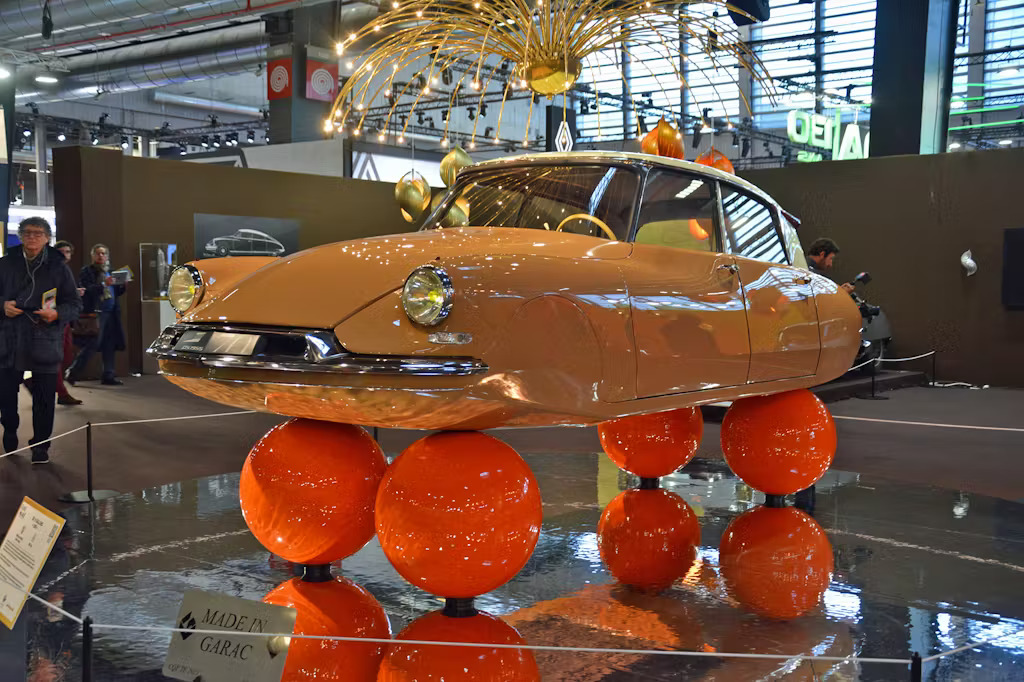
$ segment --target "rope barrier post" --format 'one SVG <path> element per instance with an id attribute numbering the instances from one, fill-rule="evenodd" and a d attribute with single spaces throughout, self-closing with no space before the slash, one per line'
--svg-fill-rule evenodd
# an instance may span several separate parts
<path id="1" fill-rule="evenodd" d="M 82 620 L 82 682 L 93 682 L 92 667 L 92 662 L 93 630 L 91 617 L 87 616 Z"/>
<path id="2" fill-rule="evenodd" d="M 880 362 L 876 359 L 872 360 L 870 365 L 871 371 L 870 380 L 871 378 L 871 391 L 869 396 L 860 395 L 856 397 L 860 399 L 871 400 L 888 400 L 889 398 L 885 396 L 876 395 L 876 377 L 877 367 Z"/>
<path id="3" fill-rule="evenodd" d="M 913 652 L 910 667 L 910 678 L 911 682 L 922 682 L 923 668 L 922 659 L 919 653 Z"/>
<path id="4" fill-rule="evenodd" d="M 937 353 L 933 351 L 931 358 L 931 377 L 930 386 L 935 388 L 936 382 L 936 363 Z"/>
<path id="5" fill-rule="evenodd" d="M 92 423 L 87 421 L 86 428 L 86 471 L 87 489 L 83 491 L 76 491 L 67 493 L 59 498 L 60 502 L 79 504 L 91 503 L 100 500 L 111 498 L 119 495 L 119 491 L 109 490 L 93 490 L 93 452 Z"/>

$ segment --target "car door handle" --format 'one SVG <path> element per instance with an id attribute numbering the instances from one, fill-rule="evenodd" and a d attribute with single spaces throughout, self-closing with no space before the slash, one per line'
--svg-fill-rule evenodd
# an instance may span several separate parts
<path id="1" fill-rule="evenodd" d="M 734 264 L 727 264 L 723 265 L 719 265 L 717 269 L 721 271 L 727 271 L 733 275 L 738 274 L 739 270 L 738 266 Z"/>

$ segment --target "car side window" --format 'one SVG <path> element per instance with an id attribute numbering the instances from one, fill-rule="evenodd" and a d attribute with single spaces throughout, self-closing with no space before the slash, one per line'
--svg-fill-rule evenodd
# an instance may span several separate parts
<path id="1" fill-rule="evenodd" d="M 721 187 L 722 202 L 727 238 L 731 253 L 760 261 L 783 264 L 790 263 L 772 211 L 764 202 L 745 192 L 723 183 Z"/>
<path id="2" fill-rule="evenodd" d="M 645 189 L 634 242 L 700 251 L 711 252 L 716 250 L 717 232 L 715 228 L 716 198 L 714 180 L 687 173 L 665 170 L 655 170 L 650 173 Z"/>

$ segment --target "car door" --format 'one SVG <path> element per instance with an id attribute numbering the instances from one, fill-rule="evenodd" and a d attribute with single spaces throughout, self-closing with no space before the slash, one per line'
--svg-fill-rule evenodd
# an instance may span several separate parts
<path id="1" fill-rule="evenodd" d="M 721 253 L 715 180 L 673 170 L 652 170 L 646 184 L 630 257 L 626 261 L 626 280 L 630 296 L 632 324 L 637 354 L 637 397 L 649 397 L 743 384 L 747 378 L 750 353 L 743 297 L 732 256 Z"/>
<path id="2" fill-rule="evenodd" d="M 751 356 L 748 383 L 777 380 L 812 375 L 816 372 L 820 351 L 817 311 L 809 273 L 805 270 L 791 266 L 779 227 L 777 209 L 752 193 L 723 181 L 720 186 L 727 251 L 735 257 L 743 292 L 748 326 Z"/>

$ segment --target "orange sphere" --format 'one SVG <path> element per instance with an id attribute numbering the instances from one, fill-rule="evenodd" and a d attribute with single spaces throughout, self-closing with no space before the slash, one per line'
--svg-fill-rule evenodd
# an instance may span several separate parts
<path id="1" fill-rule="evenodd" d="M 611 502 L 603 512 L 598 525 L 599 553 L 612 575 L 621 583 L 644 590 L 660 591 L 671 585 L 689 570 L 696 558 L 696 547 L 700 539 L 700 530 L 696 515 L 686 502 L 677 495 L 661 489 L 635 489 L 624 491 Z"/>
<path id="2" fill-rule="evenodd" d="M 325 582 L 305 582 L 297 578 L 285 582 L 264 597 L 266 603 L 295 608 L 297 612 L 295 630 L 296 634 L 387 639 L 391 637 L 390 625 L 384 609 L 370 593 L 358 585 L 341 577 Z M 344 680 L 373 682 L 376 678 L 386 645 L 377 643 L 363 643 L 294 638 L 290 641 L 282 682 L 298 682 L 308 680 Z"/>
<path id="3" fill-rule="evenodd" d="M 542 517 L 540 490 L 529 467 L 515 450 L 495 438 L 478 432 L 447 432 L 430 435 L 412 444 L 392 463 L 379 489 L 376 504 L 376 523 L 380 544 L 395 569 L 414 586 L 443 597 L 475 597 L 499 587 L 515 576 L 530 557 L 538 539 Z"/>
<path id="4" fill-rule="evenodd" d="M 529 649 L 496 649 L 405 644 L 395 644 L 388 646 L 378 677 L 379 682 L 440 682 L 446 680 L 471 680 L 475 682 L 532 682 L 541 678 L 533 655 Z M 437 641 L 500 644 L 524 644 L 524 640 L 514 628 L 495 617 L 482 612 L 470 617 L 458 618 L 447 617 L 439 611 L 427 614 L 412 622 L 396 637 L 396 641 L 405 640 Z"/>
<path id="5" fill-rule="evenodd" d="M 735 170 L 733 165 L 729 159 L 721 152 L 713 148 L 694 159 L 696 163 L 715 168 L 730 173 L 735 174 Z"/>
<path id="6" fill-rule="evenodd" d="M 721 427 L 721 443 L 725 459 L 734 473 L 750 486 L 767 494 L 786 495 L 805 489 L 817 481 L 830 466 L 835 455 L 837 440 L 833 418 L 821 400 L 807 389 L 800 389 L 772 395 L 751 397 L 738 400 L 728 410 Z"/>
<path id="7" fill-rule="evenodd" d="M 257 540 L 273 553 L 292 562 L 306 564 L 327 564 L 353 554 L 372 538 L 374 530 L 373 516 L 375 495 L 387 465 L 381 449 L 366 431 L 357 426 L 306 419 L 293 419 L 273 428 L 252 449 L 243 467 L 239 487 L 240 504 L 244 519 Z"/>
<path id="8" fill-rule="evenodd" d="M 619 468 L 644 478 L 656 478 L 670 474 L 688 463 L 695 455 L 703 434 L 703 420 L 699 408 L 689 407 L 664 412 L 626 417 L 602 423 L 597 427 L 603 450 Z"/>
<path id="9" fill-rule="evenodd" d="M 796 618 L 816 606 L 830 583 L 834 566 L 832 546 L 826 534 L 817 522 L 803 511 L 790 507 L 780 508 L 758 507 L 742 514 L 731 522 L 721 540 L 719 558 L 722 573 L 731 596 L 753 612 L 769 618 L 780 619 Z"/>

